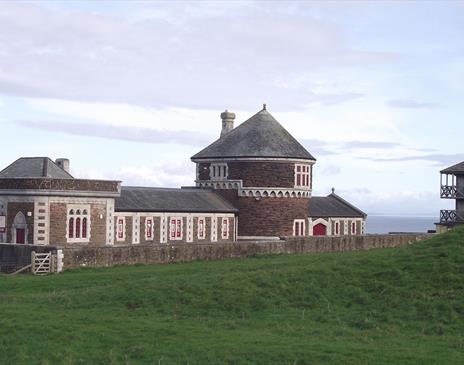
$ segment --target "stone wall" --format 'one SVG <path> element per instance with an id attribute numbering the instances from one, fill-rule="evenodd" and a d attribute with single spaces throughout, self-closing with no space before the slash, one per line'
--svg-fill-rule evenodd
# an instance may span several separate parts
<path id="1" fill-rule="evenodd" d="M 284 240 L 266 241 L 240 241 L 231 243 L 175 244 L 138 245 L 124 246 L 86 247 L 64 248 L 64 268 L 68 269 L 80 267 L 98 267 L 135 264 L 139 263 L 146 264 L 160 264 L 201 260 L 206 261 L 248 257 L 260 255 L 279 254 L 297 254 L 331 252 L 338 252 L 402 246 L 430 237 L 430 235 L 378 235 L 331 237 L 288 237 Z"/>
<path id="2" fill-rule="evenodd" d="M 34 251 L 40 253 L 56 252 L 56 247 L 50 246 L 27 245 L 9 244 L 0 244 L 0 273 L 10 273 L 30 264 L 31 264 L 31 252 Z"/>

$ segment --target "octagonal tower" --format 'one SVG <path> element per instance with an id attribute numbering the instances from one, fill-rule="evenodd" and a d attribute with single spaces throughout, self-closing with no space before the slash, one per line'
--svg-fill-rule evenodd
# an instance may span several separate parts
<path id="1" fill-rule="evenodd" d="M 237 127 L 233 129 L 234 114 L 226 111 L 221 114 L 222 122 L 221 138 L 190 158 L 196 165 L 196 186 L 215 190 L 239 209 L 238 220 L 238 239 L 265 238 L 308 234 L 308 215 L 312 184 L 312 167 L 316 160 L 266 109 L 265 104 L 263 109 Z"/>

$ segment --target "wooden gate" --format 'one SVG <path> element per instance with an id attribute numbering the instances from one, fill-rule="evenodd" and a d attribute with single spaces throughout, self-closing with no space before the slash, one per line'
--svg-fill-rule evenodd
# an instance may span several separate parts
<path id="1" fill-rule="evenodd" d="M 51 253 L 52 252 L 46 253 L 37 253 L 34 251 L 32 251 L 31 256 L 31 272 L 35 275 L 45 275 L 56 271 L 56 256 Z"/>

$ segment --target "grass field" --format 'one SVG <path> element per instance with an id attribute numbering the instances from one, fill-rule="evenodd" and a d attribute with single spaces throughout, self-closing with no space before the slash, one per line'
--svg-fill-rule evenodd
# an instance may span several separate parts
<path id="1" fill-rule="evenodd" d="M 464 230 L 460 229 L 408 247 L 359 252 L 292 256 L 276 256 L 218 262 L 200 262 L 159 266 L 135 266 L 104 269 L 80 269 L 46 277 L 18 276 L 14 277 L 0 276 L 0 363 L 5 364 L 357 364 L 464 364 Z"/>

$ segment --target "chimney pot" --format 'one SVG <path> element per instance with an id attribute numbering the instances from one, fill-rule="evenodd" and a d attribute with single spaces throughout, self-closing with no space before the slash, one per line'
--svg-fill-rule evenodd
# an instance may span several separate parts
<path id="1" fill-rule="evenodd" d="M 69 173 L 70 171 L 70 160 L 66 158 L 57 158 L 55 162 L 60 168 Z"/>
<path id="2" fill-rule="evenodd" d="M 220 136 L 221 138 L 228 133 L 234 128 L 234 125 L 235 113 L 230 112 L 226 109 L 222 114 L 221 112 L 222 126 L 221 134 Z"/>

